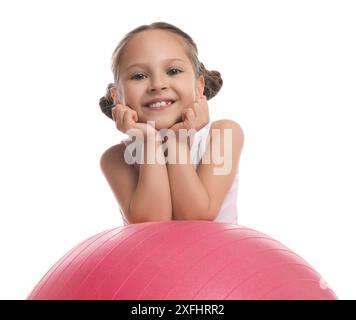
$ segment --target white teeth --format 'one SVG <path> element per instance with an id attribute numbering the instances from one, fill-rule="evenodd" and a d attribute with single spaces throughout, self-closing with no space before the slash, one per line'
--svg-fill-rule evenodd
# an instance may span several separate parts
<path id="1" fill-rule="evenodd" d="M 154 103 L 147 105 L 151 108 L 156 108 L 172 104 L 172 102 L 171 101 L 167 102 L 163 101 L 161 102 Z"/>

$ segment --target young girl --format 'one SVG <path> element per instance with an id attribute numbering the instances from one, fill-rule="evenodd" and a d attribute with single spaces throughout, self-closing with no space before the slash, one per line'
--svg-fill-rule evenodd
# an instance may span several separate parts
<path id="1" fill-rule="evenodd" d="M 154 221 L 177 220 L 208 220 L 236 224 L 238 219 L 236 206 L 238 177 L 238 165 L 244 140 L 243 131 L 237 123 L 231 120 L 210 121 L 207 101 L 216 95 L 223 83 L 219 72 L 206 70 L 204 66 L 198 59 L 198 50 L 192 38 L 180 29 L 168 23 L 158 22 L 135 28 L 125 36 L 114 51 L 112 58 L 112 69 L 114 76 L 114 83 L 108 84 L 106 96 L 101 98 L 99 104 L 104 114 L 114 120 L 118 130 L 136 139 L 125 139 L 120 143 L 111 147 L 103 153 L 100 162 L 101 168 L 119 204 L 124 224 Z M 143 152 L 140 163 L 130 161 L 134 155 L 126 151 L 133 142 L 141 143 Z M 221 155 L 222 162 L 230 161 L 229 169 L 219 173 L 219 167 L 214 160 Z M 180 136 L 182 130 L 193 130 L 194 134 L 189 136 L 188 142 Z M 149 148 L 153 150 L 156 162 L 148 158 Z M 162 140 L 162 132 L 173 132 Z M 182 154 L 188 161 L 179 161 Z"/>

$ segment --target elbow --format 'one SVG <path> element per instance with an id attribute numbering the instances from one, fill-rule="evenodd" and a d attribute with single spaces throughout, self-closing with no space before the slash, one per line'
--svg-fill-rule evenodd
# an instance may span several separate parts
<path id="1" fill-rule="evenodd" d="M 198 212 L 199 221 L 200 220 L 213 221 L 216 219 L 219 210 L 213 206 L 212 205 L 212 204 L 209 198 L 208 205 L 206 206 Z"/>
<path id="2" fill-rule="evenodd" d="M 190 211 L 186 214 L 175 215 L 174 218 L 176 220 L 199 220 L 210 221 L 214 221 L 216 217 L 217 216 L 212 216 L 207 214 L 206 212 L 198 213 L 194 213 Z"/>
<path id="3" fill-rule="evenodd" d="M 129 223 L 132 224 L 142 223 L 151 222 L 160 222 L 169 221 L 173 220 L 167 217 L 135 217 L 130 219 L 129 218 Z"/>
<path id="4" fill-rule="evenodd" d="M 214 221 L 217 216 L 218 212 L 212 205 L 212 203 L 210 197 L 208 197 L 208 199 L 207 203 L 205 203 L 204 207 L 203 207 L 199 209 L 201 210 L 197 211 L 197 215 L 198 219 L 196 220 Z"/>
<path id="5" fill-rule="evenodd" d="M 216 219 L 217 215 L 217 213 L 208 211 L 203 211 L 205 212 L 201 212 L 200 216 L 199 214 L 200 219 L 198 220 L 213 221 Z"/>
<path id="6" fill-rule="evenodd" d="M 150 222 L 157 222 L 168 221 L 172 220 L 172 210 L 171 206 L 167 204 L 165 207 L 162 203 L 158 206 L 154 206 L 147 205 L 147 203 L 143 205 L 142 202 L 135 202 L 131 200 L 129 208 L 129 217 L 128 221 L 130 224 Z"/>
<path id="7" fill-rule="evenodd" d="M 128 221 L 130 224 L 142 223 L 149 222 L 159 222 L 168 221 L 172 220 L 172 214 L 169 212 L 155 212 L 157 213 L 153 214 L 150 212 L 144 211 L 146 212 L 131 212 L 129 216 Z"/>
<path id="8" fill-rule="evenodd" d="M 205 207 L 189 207 L 191 208 L 184 210 L 186 211 L 176 212 L 174 215 L 174 219 L 179 220 L 197 220 L 214 221 L 217 216 L 217 212 L 215 212 L 216 210 L 210 211 L 208 206 L 203 206 Z"/>

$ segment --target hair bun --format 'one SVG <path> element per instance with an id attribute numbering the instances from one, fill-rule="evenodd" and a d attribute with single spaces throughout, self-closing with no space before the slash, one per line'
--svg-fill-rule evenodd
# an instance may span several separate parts
<path id="1" fill-rule="evenodd" d="M 101 110 L 105 115 L 112 119 L 112 109 L 114 105 L 114 102 L 111 96 L 110 91 L 111 88 L 115 87 L 114 83 L 109 83 L 106 89 L 106 95 L 100 98 L 99 103 Z"/>
<path id="2" fill-rule="evenodd" d="M 223 80 L 222 80 L 220 72 L 219 72 L 215 70 L 210 71 L 206 69 L 203 63 L 200 63 L 200 71 L 203 76 L 204 76 L 205 82 L 204 94 L 207 98 L 207 100 L 211 99 L 212 98 L 218 93 L 221 88 L 223 84 Z"/>

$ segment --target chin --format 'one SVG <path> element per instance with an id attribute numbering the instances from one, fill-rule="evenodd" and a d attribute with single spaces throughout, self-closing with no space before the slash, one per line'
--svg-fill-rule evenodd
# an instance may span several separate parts
<path id="1" fill-rule="evenodd" d="M 175 124 L 175 122 L 169 121 L 155 121 L 155 129 L 158 130 L 163 129 L 167 129 L 171 127 Z"/>
<path id="2" fill-rule="evenodd" d="M 167 129 L 171 127 L 175 124 L 182 121 L 181 116 L 180 119 L 176 120 L 177 119 L 147 119 L 147 123 L 149 121 L 155 121 L 155 129 L 158 130 L 163 129 Z"/>

